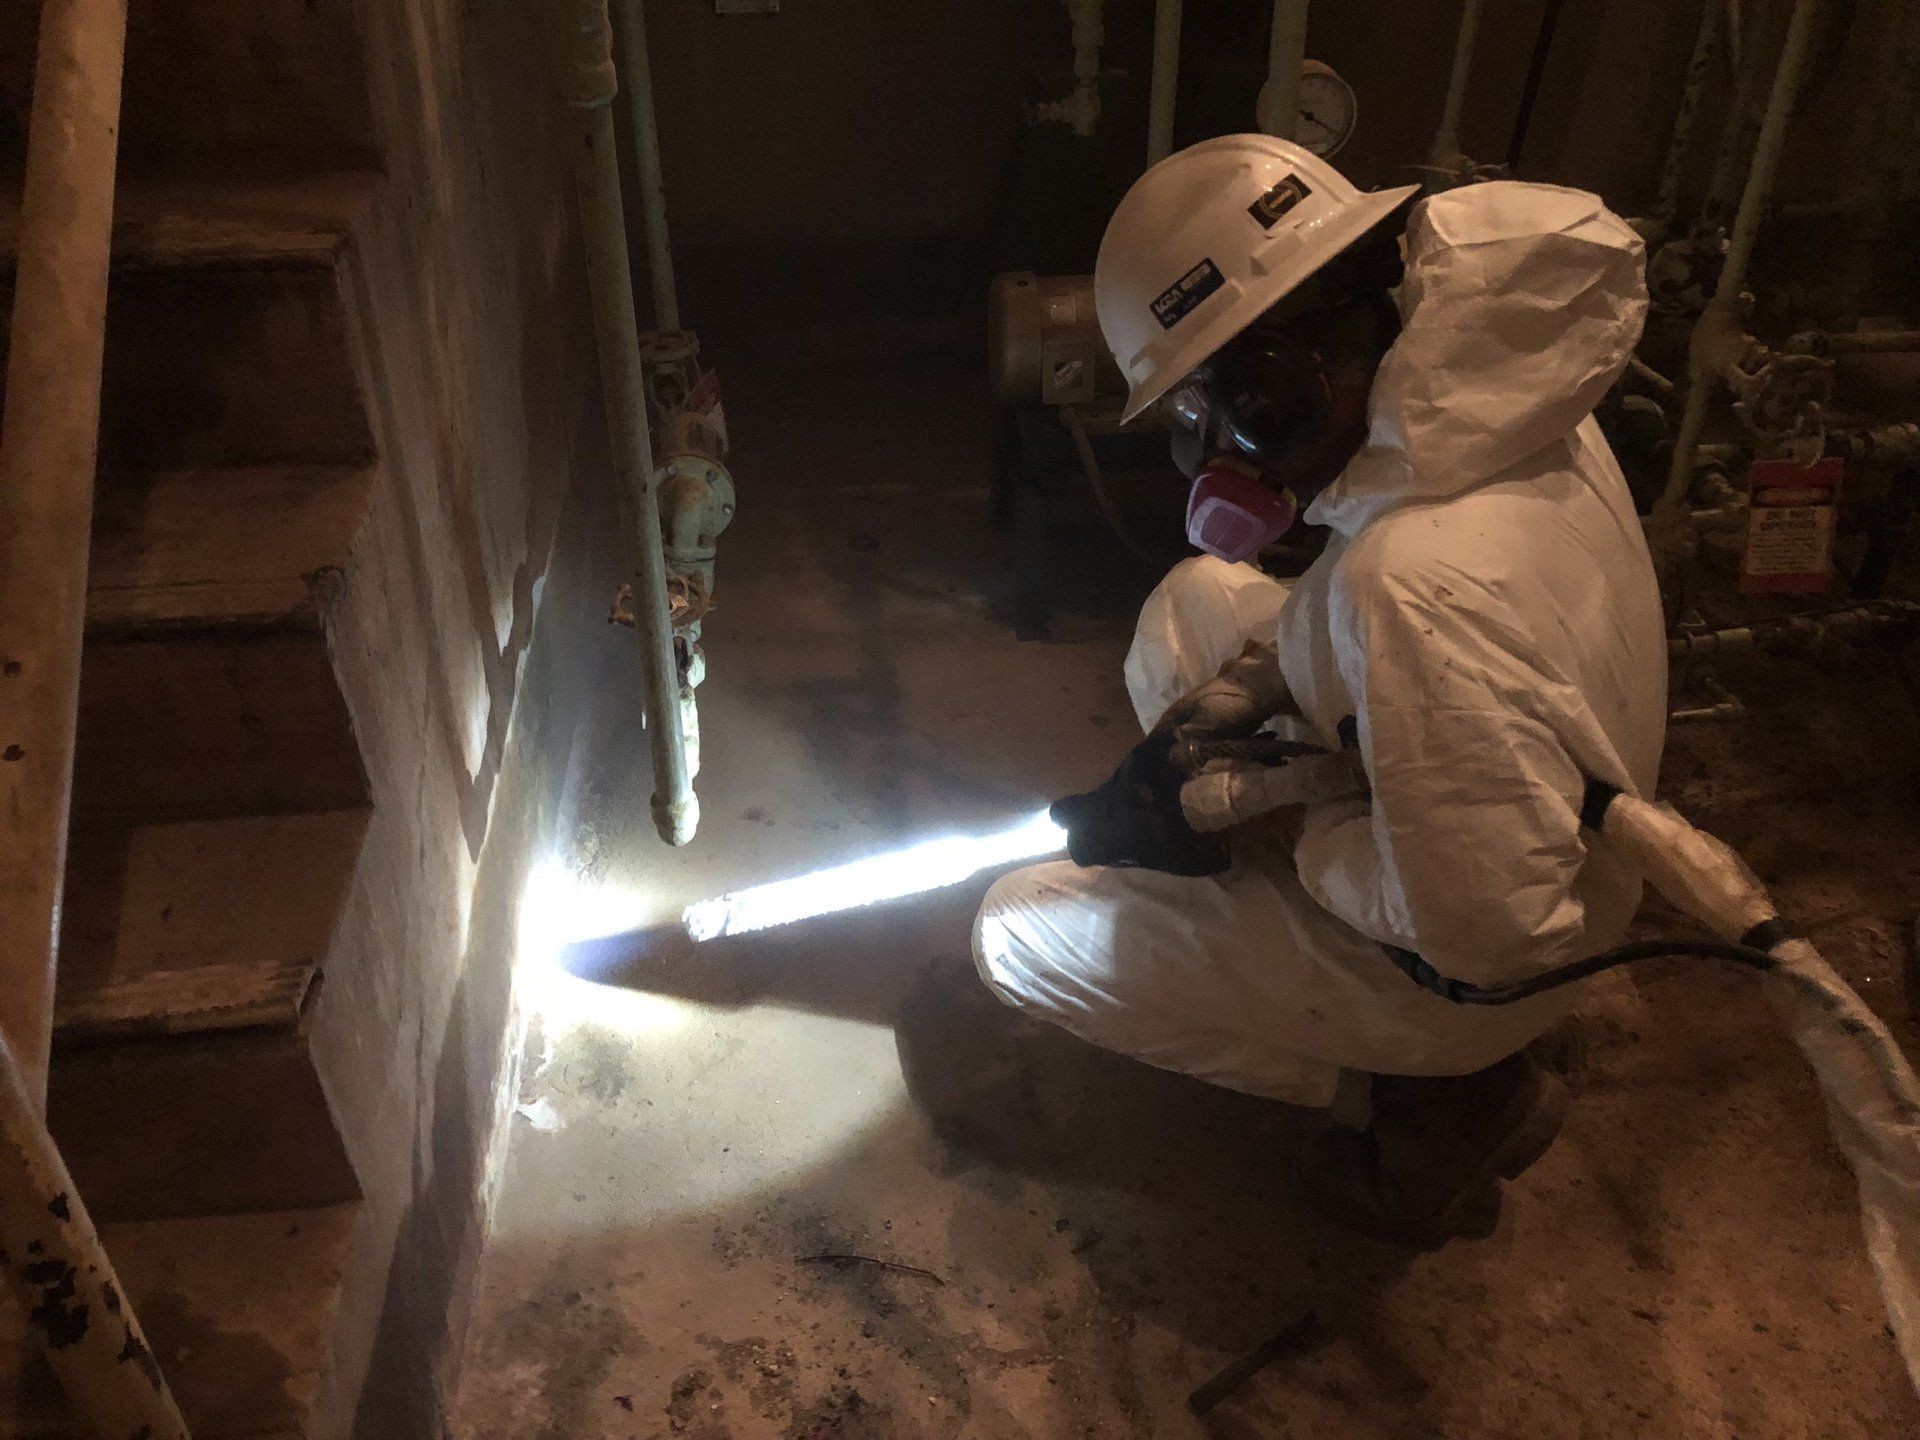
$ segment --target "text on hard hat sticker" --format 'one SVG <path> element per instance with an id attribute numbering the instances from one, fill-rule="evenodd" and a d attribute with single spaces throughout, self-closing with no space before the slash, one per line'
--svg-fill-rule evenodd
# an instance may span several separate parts
<path id="1" fill-rule="evenodd" d="M 1210 257 L 1200 262 L 1154 300 L 1151 308 L 1162 327 L 1170 330 L 1209 297 L 1224 287 L 1224 275 Z"/>

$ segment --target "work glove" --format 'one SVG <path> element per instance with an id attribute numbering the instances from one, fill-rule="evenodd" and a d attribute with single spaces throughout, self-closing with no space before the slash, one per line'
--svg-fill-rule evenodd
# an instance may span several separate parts
<path id="1" fill-rule="evenodd" d="M 1184 741 L 1250 737 L 1276 715 L 1295 710 L 1273 645 L 1249 641 L 1240 654 L 1224 664 L 1216 675 L 1173 703 L 1154 726 L 1154 733 L 1171 732 Z"/>
<path id="2" fill-rule="evenodd" d="M 1195 831 L 1182 809 L 1181 792 L 1188 777 L 1175 768 L 1170 757 L 1177 738 L 1171 729 L 1157 731 L 1128 753 L 1111 777 L 1095 790 L 1064 798 L 1050 808 L 1051 819 L 1067 832 L 1069 858 L 1082 867 L 1112 866 L 1148 868 L 1183 876 L 1207 876 L 1226 870 L 1230 862 L 1224 839 Z"/>

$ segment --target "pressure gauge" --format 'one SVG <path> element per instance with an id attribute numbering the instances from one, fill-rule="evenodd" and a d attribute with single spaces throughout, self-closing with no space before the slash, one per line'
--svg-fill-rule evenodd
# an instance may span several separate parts
<path id="1" fill-rule="evenodd" d="M 1332 156 L 1346 144 L 1357 122 L 1357 99 L 1351 86 L 1330 67 L 1317 61 L 1304 60 L 1297 95 L 1297 114 L 1289 120 L 1274 113 L 1272 80 L 1263 86 L 1257 105 L 1257 122 L 1262 132 L 1290 139 L 1323 158 Z"/>

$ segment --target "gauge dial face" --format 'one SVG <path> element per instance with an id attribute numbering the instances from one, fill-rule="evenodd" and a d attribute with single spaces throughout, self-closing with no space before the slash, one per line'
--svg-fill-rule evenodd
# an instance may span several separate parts
<path id="1" fill-rule="evenodd" d="M 1263 132 L 1292 140 L 1321 157 L 1330 157 L 1345 145 L 1357 123 L 1357 100 L 1351 86 L 1330 67 L 1311 60 L 1304 62 L 1297 97 L 1297 113 L 1289 122 L 1274 113 L 1272 82 L 1263 87 L 1258 106 L 1258 123 Z"/>

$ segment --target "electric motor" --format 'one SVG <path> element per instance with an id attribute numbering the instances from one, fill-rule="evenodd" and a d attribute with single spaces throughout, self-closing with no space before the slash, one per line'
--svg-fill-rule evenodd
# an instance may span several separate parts
<path id="1" fill-rule="evenodd" d="M 1003 403 L 1087 404 L 1102 394 L 1125 394 L 1125 384 L 1104 343 L 1096 316 L 1093 276 L 1042 277 L 1030 272 L 1007 272 L 992 281 L 989 306 L 989 371 L 993 393 Z"/>

